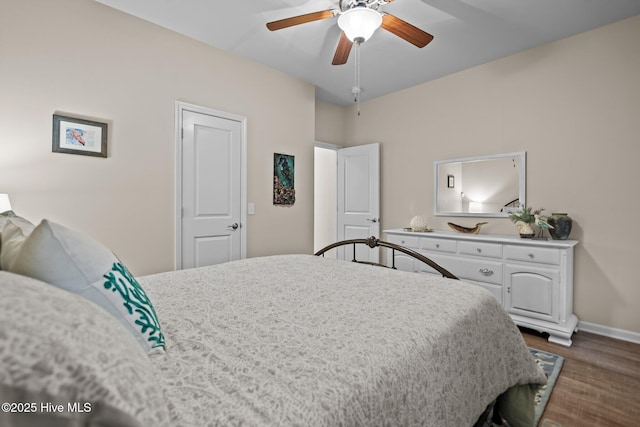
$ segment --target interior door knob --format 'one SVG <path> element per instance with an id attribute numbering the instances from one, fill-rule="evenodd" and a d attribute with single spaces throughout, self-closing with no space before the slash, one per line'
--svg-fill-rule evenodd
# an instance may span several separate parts
<path id="1" fill-rule="evenodd" d="M 376 218 L 368 218 L 365 220 L 375 223 L 379 222 L 378 221 L 378 219 Z"/>
<path id="2" fill-rule="evenodd" d="M 229 228 L 234 230 L 238 229 L 239 225 L 238 223 L 235 223 L 227 227 L 229 230 Z"/>

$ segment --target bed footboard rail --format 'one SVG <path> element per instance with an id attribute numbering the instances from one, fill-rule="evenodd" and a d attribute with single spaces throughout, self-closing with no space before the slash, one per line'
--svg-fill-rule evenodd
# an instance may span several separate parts
<path id="1" fill-rule="evenodd" d="M 440 273 L 443 277 L 458 280 L 456 276 L 429 258 L 411 249 L 392 243 L 380 240 L 373 236 L 363 239 L 352 239 L 340 241 L 329 245 L 320 250 L 315 253 L 316 256 L 324 256 L 325 253 L 335 248 L 346 245 L 353 245 L 353 257 L 352 262 L 380 266 L 387 268 L 396 269 L 395 262 L 395 251 L 399 251 L 428 265 Z M 360 261 L 356 259 L 356 244 L 365 244 L 371 248 L 380 247 L 391 249 L 392 253 L 392 265 L 388 266 L 384 264 L 365 261 Z"/>

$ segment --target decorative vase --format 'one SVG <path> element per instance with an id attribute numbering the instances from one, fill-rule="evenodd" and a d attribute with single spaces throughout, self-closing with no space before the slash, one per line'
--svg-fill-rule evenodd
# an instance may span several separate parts
<path id="1" fill-rule="evenodd" d="M 530 224 L 523 221 L 518 221 L 514 223 L 517 227 L 521 238 L 532 238 L 536 235 L 533 229 Z"/>
<path id="2" fill-rule="evenodd" d="M 558 240 L 565 240 L 569 237 L 572 227 L 572 218 L 569 217 L 567 213 L 553 213 L 546 221 L 554 228 L 549 228 L 549 232 L 552 238 Z"/>

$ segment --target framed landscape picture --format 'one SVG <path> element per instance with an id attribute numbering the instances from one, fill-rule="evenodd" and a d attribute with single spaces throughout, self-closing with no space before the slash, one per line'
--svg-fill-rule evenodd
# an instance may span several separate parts
<path id="1" fill-rule="evenodd" d="M 54 114 L 53 119 L 52 150 L 53 152 L 101 157 L 107 157 L 107 138 L 108 124 L 104 123 L 66 116 Z"/>

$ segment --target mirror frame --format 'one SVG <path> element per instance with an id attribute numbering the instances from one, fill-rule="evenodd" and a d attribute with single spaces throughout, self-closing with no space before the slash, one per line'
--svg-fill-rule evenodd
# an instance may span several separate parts
<path id="1" fill-rule="evenodd" d="M 434 192 L 434 216 L 453 216 L 476 217 L 495 217 L 499 218 L 508 217 L 510 213 L 508 209 L 503 212 L 494 212 L 480 213 L 470 212 L 438 211 L 439 180 L 438 175 L 439 166 L 444 164 L 472 162 L 508 158 L 517 158 L 520 160 L 519 179 L 519 198 L 521 206 L 526 206 L 526 151 L 515 152 L 475 157 L 469 157 L 437 161 L 434 162 L 434 181 L 435 185 Z"/>

